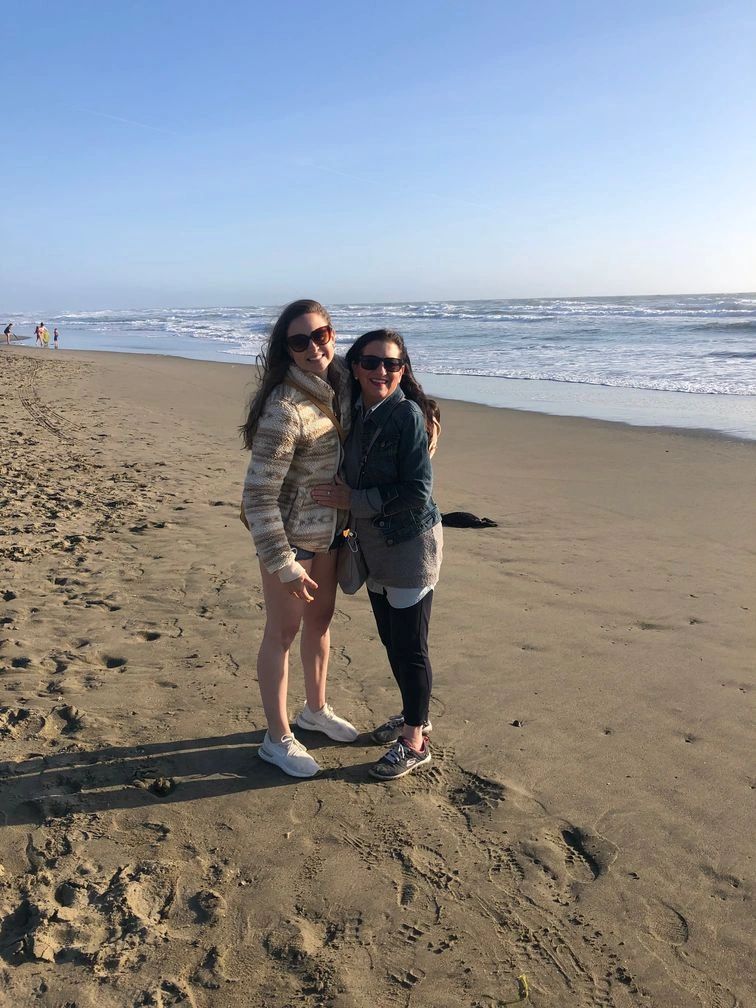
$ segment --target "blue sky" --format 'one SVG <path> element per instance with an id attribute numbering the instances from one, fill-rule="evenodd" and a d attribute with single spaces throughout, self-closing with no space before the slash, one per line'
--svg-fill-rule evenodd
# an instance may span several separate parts
<path id="1" fill-rule="evenodd" d="M 331 302 L 754 290 L 756 280 L 756 6 L 749 2 L 563 3 L 404 0 L 400 2 L 215 2 L 26 3 L 2 1 L 3 75 L 0 103 L 4 137 L 0 173 L 0 304 L 7 309 L 65 310 L 228 304 L 275 304 L 305 294 Z"/>

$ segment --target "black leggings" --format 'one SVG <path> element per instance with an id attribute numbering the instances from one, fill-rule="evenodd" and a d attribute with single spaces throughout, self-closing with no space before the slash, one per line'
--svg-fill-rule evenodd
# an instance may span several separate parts
<path id="1" fill-rule="evenodd" d="M 413 726 L 419 726 L 427 722 L 432 685 L 432 670 L 428 652 L 428 635 L 433 595 L 432 589 L 416 605 L 401 609 L 392 608 L 384 594 L 368 591 L 380 638 L 386 650 L 392 670 L 401 692 L 405 722 Z"/>

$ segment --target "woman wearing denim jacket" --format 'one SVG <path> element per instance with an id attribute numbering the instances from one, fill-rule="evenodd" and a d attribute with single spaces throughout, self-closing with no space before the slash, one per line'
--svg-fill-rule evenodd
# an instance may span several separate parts
<path id="1" fill-rule="evenodd" d="M 354 408 L 351 431 L 345 447 L 344 481 L 316 487 L 311 494 L 317 503 L 351 510 L 351 528 L 356 534 L 368 568 L 367 588 L 378 630 L 402 697 L 402 711 L 373 731 L 374 741 L 393 744 L 369 772 L 383 781 L 397 778 L 431 762 L 428 740 L 432 671 L 428 651 L 428 634 L 434 588 L 438 580 L 442 554 L 441 516 L 432 496 L 431 456 L 439 429 L 437 408 L 415 380 L 402 336 L 391 330 L 375 330 L 360 337 L 349 350 L 345 360 L 351 371 Z"/>

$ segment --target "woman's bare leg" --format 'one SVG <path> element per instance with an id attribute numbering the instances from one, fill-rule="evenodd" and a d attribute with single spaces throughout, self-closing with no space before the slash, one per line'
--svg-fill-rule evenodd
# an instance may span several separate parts
<path id="1" fill-rule="evenodd" d="M 314 593 L 314 601 L 306 605 L 303 613 L 300 649 L 308 708 L 314 712 L 321 710 L 326 701 L 326 685 L 330 643 L 329 629 L 335 606 L 337 549 L 325 554 L 315 554 L 309 574 L 320 586 Z"/>
<path id="2" fill-rule="evenodd" d="M 290 734 L 287 703 L 289 651 L 299 629 L 306 608 L 317 603 L 307 603 L 290 595 L 287 585 L 281 582 L 277 574 L 271 574 L 260 564 L 266 611 L 266 624 L 257 660 L 257 673 L 261 697 L 272 742 L 279 742 L 284 735 Z M 302 561 L 302 565 L 310 574 L 313 561 Z"/>

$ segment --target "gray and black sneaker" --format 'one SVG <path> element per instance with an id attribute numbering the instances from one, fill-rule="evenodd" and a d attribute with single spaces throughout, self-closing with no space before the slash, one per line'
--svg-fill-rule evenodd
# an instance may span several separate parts
<path id="1" fill-rule="evenodd" d="M 375 729 L 372 734 L 372 740 L 377 744 L 384 745 L 389 743 L 398 739 L 405 724 L 404 714 L 399 714 L 389 718 L 387 721 Z M 432 721 L 428 721 L 423 724 L 423 733 L 428 735 L 432 730 Z"/>
<path id="2" fill-rule="evenodd" d="M 401 736 L 379 761 L 369 768 L 369 774 L 376 779 L 388 781 L 399 778 L 431 762 L 430 746 L 426 737 L 423 742 L 423 749 L 419 752 L 411 748 Z"/>

